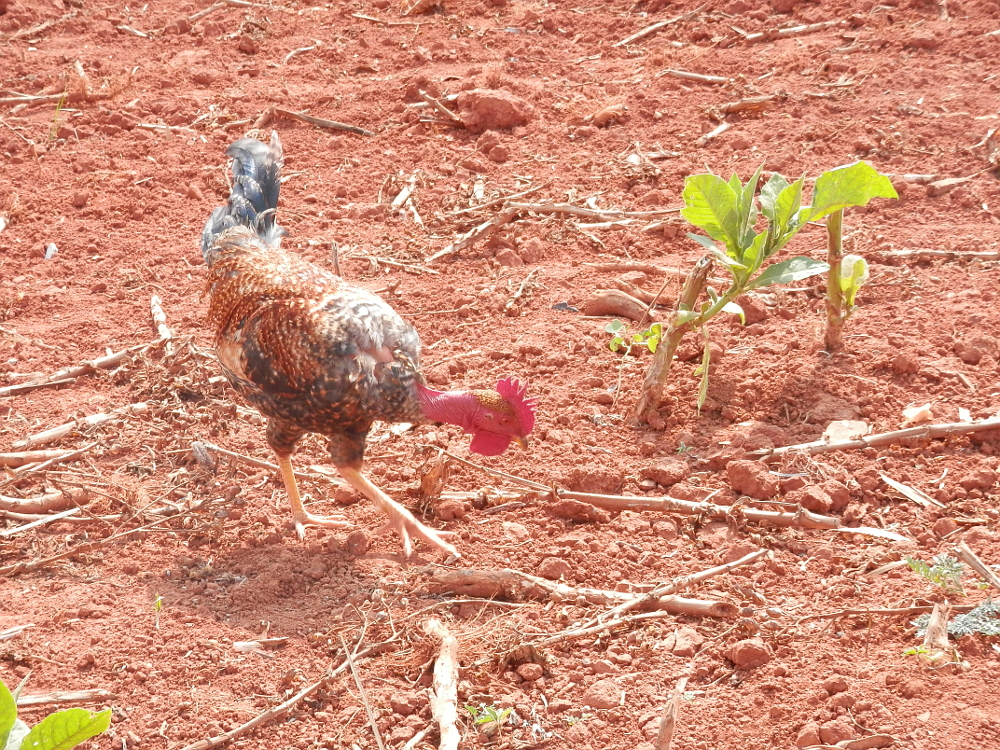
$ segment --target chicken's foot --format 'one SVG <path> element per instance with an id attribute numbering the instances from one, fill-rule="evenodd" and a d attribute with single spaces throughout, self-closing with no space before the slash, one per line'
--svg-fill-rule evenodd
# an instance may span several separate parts
<path id="1" fill-rule="evenodd" d="M 456 558 L 461 556 L 457 549 L 443 539 L 439 533 L 418 521 L 409 510 L 394 500 L 374 484 L 358 469 L 343 466 L 339 466 L 338 470 L 347 482 L 372 501 L 389 519 L 377 534 L 390 529 L 397 532 L 402 539 L 405 554 L 408 558 L 412 551 L 411 537 L 419 538 L 428 544 Z"/>
<path id="2" fill-rule="evenodd" d="M 284 457 L 278 456 L 278 462 L 291 507 L 291 513 L 296 532 L 300 540 L 305 540 L 305 526 L 309 525 L 330 528 L 343 528 L 352 526 L 352 524 L 340 517 L 327 517 L 314 515 L 305 510 L 298 489 L 292 465 L 290 456 Z"/>

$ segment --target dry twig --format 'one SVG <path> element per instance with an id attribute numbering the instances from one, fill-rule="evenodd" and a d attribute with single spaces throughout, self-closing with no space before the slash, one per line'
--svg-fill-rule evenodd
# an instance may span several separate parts
<path id="1" fill-rule="evenodd" d="M 101 369 L 111 369 L 119 365 L 127 357 L 131 354 L 150 347 L 149 343 L 130 347 L 121 351 L 91 360 L 80 365 L 62 369 L 45 377 L 41 380 L 16 386 L 8 386 L 0 389 L 0 397 L 14 395 L 27 387 L 40 387 L 68 382 L 76 378 L 89 374 Z"/>
<path id="2" fill-rule="evenodd" d="M 655 750 L 670 750 L 675 730 L 678 710 L 688 679 L 686 675 L 678 681 L 662 714 L 658 733 L 655 743 Z"/>
<path id="3" fill-rule="evenodd" d="M 964 541 L 952 549 L 953 553 L 961 560 L 972 567 L 990 586 L 1000 591 L 1000 579 L 994 571 L 985 564 Z"/>
<path id="4" fill-rule="evenodd" d="M 424 631 L 440 640 L 439 652 L 434 667 L 431 700 L 432 717 L 438 723 L 440 735 L 439 750 L 458 750 L 460 735 L 457 724 L 458 641 L 439 620 L 431 619 L 424 624 Z"/>
<path id="5" fill-rule="evenodd" d="M 259 129 L 264 128 L 273 117 L 280 116 L 327 129 L 349 132 L 354 134 L 373 137 L 375 133 L 360 127 L 292 111 L 275 106 L 271 106 L 263 112 L 254 124 L 254 128 Z"/>
<path id="6" fill-rule="evenodd" d="M 633 43 L 654 33 L 665 27 L 678 22 L 690 20 L 699 14 L 706 6 L 702 5 L 693 10 L 676 17 L 655 23 L 629 36 L 613 45 L 615 47 L 624 46 Z"/>
<path id="7" fill-rule="evenodd" d="M 81 428 L 96 427 L 124 417 L 145 414 L 150 409 L 146 401 L 114 409 L 109 412 L 90 415 L 29 436 L 13 443 L 12 447 L 19 450 L 28 450 L 38 446 L 54 442 Z"/>
<path id="8" fill-rule="evenodd" d="M 119 696 L 105 689 L 91 689 L 79 691 L 57 691 L 43 694 L 18 696 L 17 707 L 25 707 L 58 704 L 71 704 L 115 701 Z"/>

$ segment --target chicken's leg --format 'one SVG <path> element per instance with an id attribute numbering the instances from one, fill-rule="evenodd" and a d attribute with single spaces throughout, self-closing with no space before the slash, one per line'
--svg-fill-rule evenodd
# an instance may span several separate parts
<path id="1" fill-rule="evenodd" d="M 349 522 L 339 518 L 318 516 L 312 514 L 305 510 L 298 489 L 291 462 L 291 456 L 278 456 L 279 467 L 283 478 L 291 509 L 291 513 L 296 532 L 300 540 L 305 540 L 305 525 L 317 526 L 331 528 L 342 528 L 352 526 Z"/>
<path id="2" fill-rule="evenodd" d="M 412 550 L 411 537 L 416 537 L 446 553 L 457 558 L 461 556 L 457 549 L 443 539 L 437 532 L 418 521 L 409 510 L 395 501 L 368 479 L 359 469 L 346 466 L 338 466 L 339 471 L 346 481 L 374 503 L 389 519 L 383 528 L 395 530 L 402 539 L 405 553 L 408 558 Z"/>

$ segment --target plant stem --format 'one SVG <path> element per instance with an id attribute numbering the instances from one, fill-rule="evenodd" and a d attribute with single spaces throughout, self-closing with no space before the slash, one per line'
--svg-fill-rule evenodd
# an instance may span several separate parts
<path id="1" fill-rule="evenodd" d="M 829 353 L 843 348 L 842 329 L 846 316 L 844 292 L 841 287 L 841 263 L 843 255 L 842 236 L 843 209 L 831 213 L 827 218 L 828 254 L 829 271 L 828 276 L 826 305 L 827 315 L 827 324 L 825 336 L 825 348 Z"/>
<path id="2" fill-rule="evenodd" d="M 646 420 L 657 411 L 674 356 L 685 332 L 695 323 L 704 322 L 705 316 L 700 316 L 694 321 L 689 321 L 680 325 L 671 324 L 670 329 L 657 348 L 653 361 L 648 370 L 637 402 L 633 411 L 633 419 L 640 422 Z M 711 256 L 704 256 L 696 264 L 687 277 L 677 303 L 677 310 L 693 310 L 710 274 L 713 262 Z"/>

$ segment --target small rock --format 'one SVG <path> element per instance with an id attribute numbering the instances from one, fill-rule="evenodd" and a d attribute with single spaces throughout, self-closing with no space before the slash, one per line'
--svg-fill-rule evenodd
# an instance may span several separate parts
<path id="1" fill-rule="evenodd" d="M 368 551 L 369 541 L 367 534 L 364 530 L 358 529 L 348 533 L 345 544 L 345 548 L 348 553 L 355 556 L 359 556 L 363 555 Z"/>
<path id="2" fill-rule="evenodd" d="M 686 626 L 681 626 L 673 635 L 673 643 L 671 651 L 675 656 L 687 658 L 693 657 L 699 650 L 705 639 L 693 628 Z"/>
<path id="3" fill-rule="evenodd" d="M 645 193 L 640 200 L 643 205 L 650 206 L 658 206 L 667 205 L 668 200 L 664 193 L 656 189 L 652 189 Z"/>
<path id="4" fill-rule="evenodd" d="M 818 513 L 826 513 L 830 511 L 833 503 L 829 495 L 820 487 L 816 485 L 807 485 L 799 489 L 790 492 L 786 495 L 785 500 L 790 503 L 795 503 L 807 510 Z"/>
<path id="5" fill-rule="evenodd" d="M 729 651 L 729 658 L 737 667 L 751 669 L 766 665 L 772 659 L 769 647 L 760 638 L 751 638 L 736 642 Z"/>
<path id="6" fill-rule="evenodd" d="M 516 671 L 525 681 L 534 681 L 542 677 L 544 673 L 544 669 L 541 665 L 534 663 L 527 663 L 519 665 Z"/>
<path id="7" fill-rule="evenodd" d="M 896 374 L 910 374 L 918 372 L 920 368 L 919 359 L 913 354 L 909 352 L 901 352 L 891 359 L 890 367 Z"/>
<path id="8" fill-rule="evenodd" d="M 830 479 L 823 482 L 819 485 L 831 499 L 830 511 L 839 512 L 848 506 L 851 498 L 850 492 L 846 486 L 835 480 Z"/>
<path id="9" fill-rule="evenodd" d="M 91 286 L 89 290 L 91 294 L 96 294 L 106 292 L 108 287 L 107 283 L 103 282 L 97 282 Z"/>
<path id="10" fill-rule="evenodd" d="M 932 529 L 934 533 L 938 538 L 943 539 L 958 530 L 959 526 L 957 522 L 950 518 L 939 518 L 933 525 Z"/>
<path id="11" fill-rule="evenodd" d="M 804 725 L 797 735 L 795 742 L 796 747 L 801 748 L 805 748 L 811 746 L 820 744 L 820 728 L 818 722 L 812 721 Z"/>
<path id="12" fill-rule="evenodd" d="M 669 487 L 685 479 L 690 474 L 690 467 L 687 461 L 679 457 L 673 456 L 669 456 L 658 459 L 655 463 L 640 470 L 640 478 L 649 479 L 664 487 Z"/>
<path id="13" fill-rule="evenodd" d="M 516 543 L 526 541 L 530 536 L 529 530 L 522 524 L 515 522 L 503 522 L 502 526 L 504 534 L 507 538 Z"/>
<path id="14" fill-rule="evenodd" d="M 77 208 L 82 208 L 86 206 L 89 200 L 89 193 L 85 191 L 78 191 L 73 194 L 72 201 L 72 205 Z"/>
<path id="15" fill-rule="evenodd" d="M 777 494 L 779 487 L 779 478 L 769 472 L 765 464 L 759 461 L 745 460 L 730 461 L 726 468 L 731 488 L 735 491 L 757 499 L 766 500 Z"/>
<path id="16" fill-rule="evenodd" d="M 659 537 L 667 541 L 676 539 L 678 535 L 676 524 L 674 522 L 666 520 L 662 520 L 652 523 L 652 531 Z"/>
<path id="17" fill-rule="evenodd" d="M 537 263 L 544 259 L 545 253 L 545 244 L 539 237 L 531 237 L 523 242 L 519 248 L 519 255 L 522 261 L 526 264 L 530 264 Z"/>
<path id="18" fill-rule="evenodd" d="M 853 739 L 854 735 L 854 729 L 846 718 L 839 718 L 824 723 L 819 727 L 820 738 L 821 742 L 830 745 L 835 745 L 843 741 Z"/>
<path id="19" fill-rule="evenodd" d="M 896 689 L 903 698 L 910 699 L 918 697 L 925 693 L 926 689 L 926 685 L 922 680 L 916 679 L 911 679 L 900 683 Z"/>
<path id="20" fill-rule="evenodd" d="M 482 89 L 474 89 L 461 92 L 458 96 L 456 103 L 458 114 L 466 128 L 473 133 L 480 133 L 486 130 L 504 129 L 526 124 L 534 114 L 534 109 L 530 103 L 504 90 Z"/>
<path id="21" fill-rule="evenodd" d="M 996 484 L 998 477 L 998 473 L 992 469 L 986 468 L 980 468 L 959 480 L 959 483 L 967 492 L 974 489 L 984 491 L 990 490 Z"/>
<path id="22" fill-rule="evenodd" d="M 925 49 L 932 50 L 937 48 L 941 44 L 940 39 L 932 32 L 924 29 L 914 32 L 906 43 L 907 46 L 918 49 Z"/>
<path id="23" fill-rule="evenodd" d="M 508 161 L 510 157 L 509 149 L 506 146 L 498 145 L 490 149 L 487 154 L 487 158 L 492 161 L 498 163 L 504 163 Z"/>
<path id="24" fill-rule="evenodd" d="M 435 514 L 441 521 L 451 521 L 465 517 L 466 511 L 464 501 L 456 498 L 447 499 L 439 503 L 435 508 Z"/>
<path id="25" fill-rule="evenodd" d="M 540 562 L 536 571 L 537 575 L 550 580 L 557 580 L 562 577 L 568 575 L 572 569 L 570 565 L 566 560 L 555 557 L 547 557 Z"/>
<path id="26" fill-rule="evenodd" d="M 201 188 L 193 183 L 188 186 L 186 193 L 186 197 L 199 201 L 203 200 L 203 194 Z"/>
<path id="27" fill-rule="evenodd" d="M 593 672 L 598 675 L 605 674 L 617 674 L 620 670 L 614 663 L 607 659 L 602 660 L 599 660 L 591 665 Z"/>
<path id="28" fill-rule="evenodd" d="M 503 248 L 495 257 L 496 261 L 502 266 L 507 267 L 512 267 L 523 266 L 524 262 L 521 257 L 517 255 L 514 251 L 508 248 Z"/>
<path id="29" fill-rule="evenodd" d="M 582 701 L 586 706 L 597 709 L 608 709 L 616 707 L 620 705 L 622 692 L 621 688 L 611 679 L 604 679 L 596 682 L 587 689 L 584 693 Z"/>
<path id="30" fill-rule="evenodd" d="M 778 13 L 788 13 L 792 11 L 795 6 L 799 4 L 802 0 L 771 0 L 771 5 L 774 11 Z"/>
<path id="31" fill-rule="evenodd" d="M 829 695 L 833 695 L 844 692 L 848 689 L 848 683 L 844 677 L 838 675 L 826 678 L 823 682 L 822 685 Z"/>
<path id="32" fill-rule="evenodd" d="M 242 36 L 238 44 L 238 49 L 245 54 L 256 54 L 260 49 L 258 42 L 251 37 L 247 36 Z"/>

